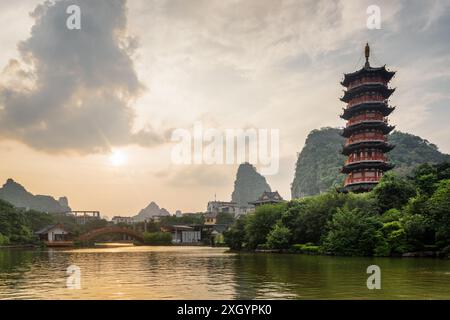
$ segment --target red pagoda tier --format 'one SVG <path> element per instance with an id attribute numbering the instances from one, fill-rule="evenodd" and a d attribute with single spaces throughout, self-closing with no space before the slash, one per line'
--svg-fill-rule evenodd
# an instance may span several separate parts
<path id="1" fill-rule="evenodd" d="M 384 172 L 393 168 L 385 154 L 395 146 L 389 144 L 386 136 L 395 128 L 389 124 L 387 117 L 395 108 L 388 105 L 388 99 L 395 90 L 388 87 L 388 83 L 396 73 L 389 71 L 384 67 L 372 67 L 369 63 L 370 48 L 367 43 L 365 49 L 366 62 L 363 68 L 353 73 L 345 74 L 344 79 L 341 83 L 347 89 L 340 100 L 348 104 L 340 117 L 348 121 L 341 135 L 346 138 L 342 153 L 348 157 L 341 171 L 347 175 L 344 185 L 344 191 L 363 192 L 371 190 L 380 180 Z"/>

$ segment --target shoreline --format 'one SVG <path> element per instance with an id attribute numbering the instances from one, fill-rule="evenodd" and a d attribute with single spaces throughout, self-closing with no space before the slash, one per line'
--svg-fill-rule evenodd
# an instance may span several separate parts
<path id="1" fill-rule="evenodd" d="M 244 250 L 237 250 L 228 248 L 227 252 L 239 254 L 241 253 L 248 254 L 280 254 L 317 256 L 330 257 L 349 257 L 356 258 L 354 257 L 369 258 L 421 258 L 445 260 L 450 259 L 450 256 L 443 255 L 439 252 L 425 251 L 413 252 L 409 252 L 402 254 L 387 256 L 353 256 L 337 255 L 322 253 L 316 253 L 300 252 L 288 249 L 266 249 Z M 47 248 L 49 247 L 32 244 L 27 244 L 25 245 L 16 245 L 0 246 L 0 249 L 21 249 L 32 248 L 36 249 L 41 248 Z M 188 245 L 176 245 L 172 244 L 168 245 L 148 245 L 130 243 L 129 246 L 159 247 L 185 247 Z M 79 246 L 75 245 L 69 248 L 103 248 L 108 247 L 108 244 L 98 244 L 100 245 L 88 246 Z M 205 245 L 196 245 L 192 247 L 222 248 L 227 248 L 225 247 L 216 247 Z M 128 246 L 124 244 L 120 245 L 116 247 Z M 114 242 L 109 247 L 115 247 Z"/>
<path id="2" fill-rule="evenodd" d="M 33 244 L 24 244 L 20 245 L 14 245 L 0 246 L 0 249 L 4 249 L 19 248 L 37 248 L 41 247 L 41 246 Z"/>
<path id="3" fill-rule="evenodd" d="M 322 253 L 311 253 L 294 251 L 289 249 L 266 249 L 244 250 L 237 250 L 229 249 L 228 252 L 237 253 L 242 253 L 265 254 L 292 254 L 313 256 L 332 257 L 349 257 L 354 258 L 358 257 L 365 258 L 409 258 L 421 258 L 445 260 L 450 259 L 450 256 L 443 255 L 439 252 L 424 251 L 416 252 L 409 252 L 401 254 L 396 255 L 384 256 L 374 256 L 376 255 L 368 256 L 362 256 L 354 255 L 356 256 L 346 255 L 338 255 Z"/>

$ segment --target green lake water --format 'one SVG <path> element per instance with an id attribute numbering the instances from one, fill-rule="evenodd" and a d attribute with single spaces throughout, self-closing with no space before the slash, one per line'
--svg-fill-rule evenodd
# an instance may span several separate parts
<path id="1" fill-rule="evenodd" d="M 450 260 L 407 258 L 365 258 L 316 256 L 285 254 L 241 254 L 231 253 L 222 248 L 190 247 L 167 247 L 123 246 L 117 247 L 74 249 L 0 249 L 0 299 L 450 299 Z M 365 272 L 370 265 L 378 265 L 381 269 L 381 290 L 369 290 L 365 284 L 369 275 Z M 79 288 L 67 288 L 67 268 L 72 265 L 80 269 Z"/>

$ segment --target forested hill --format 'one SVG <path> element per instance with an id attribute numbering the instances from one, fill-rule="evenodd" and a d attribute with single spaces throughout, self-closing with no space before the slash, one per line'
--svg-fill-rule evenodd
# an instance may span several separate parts
<path id="1" fill-rule="evenodd" d="M 339 173 L 345 158 L 341 153 L 343 143 L 345 139 L 339 135 L 341 129 L 329 127 L 311 131 L 306 140 L 305 145 L 302 150 L 297 159 L 295 175 L 291 187 L 292 198 L 297 198 L 309 195 L 314 195 L 328 190 L 335 185 L 341 186 L 345 175 Z M 389 142 L 397 146 L 388 154 L 392 162 L 396 165 L 394 171 L 404 174 L 408 174 L 414 166 L 427 162 L 431 163 L 450 162 L 450 155 L 444 154 L 439 151 L 437 146 L 417 136 L 411 134 L 395 131 L 389 137 Z"/>

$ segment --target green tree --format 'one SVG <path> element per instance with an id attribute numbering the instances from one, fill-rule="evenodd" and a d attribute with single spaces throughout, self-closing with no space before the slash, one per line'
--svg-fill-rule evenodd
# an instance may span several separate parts
<path id="1" fill-rule="evenodd" d="M 184 215 L 180 217 L 172 216 L 165 216 L 161 218 L 161 223 L 160 221 L 161 226 L 185 225 L 193 224 L 198 225 L 202 225 L 204 221 L 204 217 L 203 213 L 198 213 L 196 214 Z"/>
<path id="2" fill-rule="evenodd" d="M 381 221 L 384 223 L 392 222 L 394 221 L 398 221 L 402 218 L 403 214 L 400 210 L 396 209 L 391 209 L 387 211 L 381 216 Z"/>
<path id="3" fill-rule="evenodd" d="M 143 234 L 145 244 L 156 245 L 170 245 L 172 242 L 172 237 L 171 233 L 165 232 L 147 232 Z"/>
<path id="4" fill-rule="evenodd" d="M 405 231 L 408 250 L 413 251 L 418 251 L 423 250 L 426 244 L 434 244 L 435 237 L 435 233 L 430 223 L 432 221 L 425 216 L 421 214 L 406 214 L 402 220 L 402 223 Z"/>
<path id="5" fill-rule="evenodd" d="M 418 190 L 422 194 L 427 195 L 431 195 L 435 189 L 435 185 L 438 180 L 436 167 L 428 163 L 420 165 L 413 170 L 413 176 L 412 178 Z"/>
<path id="6" fill-rule="evenodd" d="M 380 231 L 383 237 L 378 239 L 379 241 L 375 249 L 375 254 L 383 256 L 388 256 L 394 254 L 401 254 L 407 251 L 406 233 L 402 225 L 399 221 L 393 221 L 384 223 Z"/>
<path id="7" fill-rule="evenodd" d="M 378 185 L 374 188 L 373 193 L 377 200 L 381 213 L 383 213 L 392 208 L 400 209 L 407 203 L 410 198 L 415 196 L 416 192 L 414 186 L 410 182 L 403 178 L 398 177 L 394 174 L 389 173 L 384 176 Z"/>
<path id="8" fill-rule="evenodd" d="M 8 238 L 11 243 L 24 244 L 33 242 L 37 240 L 32 231 L 27 220 L 25 212 L 17 209 L 10 204 L 4 201 L 0 200 L 0 232 L 3 236 Z"/>
<path id="9" fill-rule="evenodd" d="M 241 250 L 244 246 L 246 242 L 246 234 L 245 230 L 246 222 L 246 216 L 240 216 L 230 228 L 223 233 L 224 239 L 225 244 L 231 249 L 236 250 Z"/>
<path id="10" fill-rule="evenodd" d="M 258 245 L 266 243 L 267 236 L 281 216 L 281 215 L 285 208 L 285 204 L 283 202 L 282 204 L 264 205 L 257 207 L 254 213 L 248 215 L 247 221 L 245 228 L 247 244 L 248 248 L 255 249 Z"/>
<path id="11" fill-rule="evenodd" d="M 2 246 L 9 245 L 10 243 L 9 239 L 8 237 L 3 235 L 0 232 L 0 246 Z"/>
<path id="12" fill-rule="evenodd" d="M 234 222 L 234 218 L 232 214 L 224 212 L 220 213 L 218 213 L 216 218 L 217 224 L 230 225 Z"/>
<path id="13" fill-rule="evenodd" d="M 318 244 L 326 228 L 327 223 L 338 208 L 345 204 L 349 196 L 332 190 L 331 192 L 312 197 L 292 201 L 287 205 L 287 209 L 283 213 L 281 219 L 282 224 L 291 230 L 293 243 L 310 243 Z"/>
<path id="14" fill-rule="evenodd" d="M 450 246 L 450 179 L 446 179 L 439 182 L 437 189 L 431 197 L 428 202 L 428 209 L 432 219 L 434 227 L 436 231 L 436 244 L 441 247 Z"/>
<path id="15" fill-rule="evenodd" d="M 382 224 L 378 216 L 365 214 L 358 209 L 350 210 L 344 207 L 338 210 L 328 225 L 329 230 L 324 238 L 323 247 L 326 252 L 339 255 L 364 256 L 372 255 L 377 245 L 379 244 L 381 235 L 380 230 Z"/>
<path id="16" fill-rule="evenodd" d="M 291 232 L 287 227 L 277 224 L 270 232 L 267 237 L 267 246 L 272 249 L 284 249 L 289 248 L 290 240 L 291 236 Z"/>

